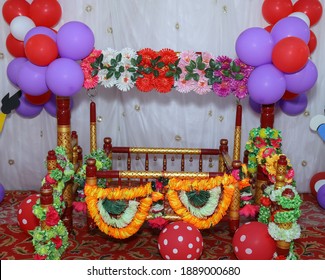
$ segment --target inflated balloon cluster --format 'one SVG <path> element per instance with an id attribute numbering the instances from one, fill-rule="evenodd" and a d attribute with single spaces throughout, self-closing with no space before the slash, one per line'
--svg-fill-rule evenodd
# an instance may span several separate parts
<path id="1" fill-rule="evenodd" d="M 316 83 L 318 76 L 317 68 L 310 58 L 310 54 L 315 50 L 317 43 L 317 39 L 310 27 L 314 26 L 320 19 L 323 11 L 321 2 L 317 0 L 297 0 L 294 5 L 291 0 L 264 0 L 262 7 L 262 13 L 264 18 L 270 25 L 264 28 L 256 27 L 249 28 L 243 31 L 236 40 L 236 52 L 239 58 L 247 64 L 255 67 L 249 78 L 247 83 L 250 99 L 250 105 L 255 111 L 260 112 L 261 105 L 266 104 L 273 104 L 277 103 L 283 112 L 288 115 L 294 116 L 304 112 L 308 103 L 308 92 Z"/>
<path id="2" fill-rule="evenodd" d="M 94 35 L 91 29 L 83 23 L 78 21 L 67 22 L 57 30 L 53 28 L 58 24 L 62 14 L 62 10 L 58 1 L 48 0 L 34 0 L 30 3 L 24 0 L 7 0 L 4 4 L 2 9 L 3 17 L 10 27 L 10 33 L 7 38 L 6 42 L 6 46 L 10 54 L 15 57 L 8 65 L 7 70 L 7 76 L 11 83 L 22 91 L 22 95 L 20 99 L 20 104 L 16 111 L 21 117 L 33 118 L 40 114 L 43 108 L 52 116 L 56 117 L 56 96 L 72 97 L 82 89 L 84 80 L 83 72 L 78 61 L 88 56 L 94 48 Z"/>

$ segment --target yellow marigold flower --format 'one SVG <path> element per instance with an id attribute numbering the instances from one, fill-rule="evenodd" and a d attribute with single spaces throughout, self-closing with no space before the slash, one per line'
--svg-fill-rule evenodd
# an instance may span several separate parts
<path id="1" fill-rule="evenodd" d="M 265 128 L 261 128 L 259 133 L 260 137 L 264 138 L 263 139 L 267 138 L 267 130 Z"/>

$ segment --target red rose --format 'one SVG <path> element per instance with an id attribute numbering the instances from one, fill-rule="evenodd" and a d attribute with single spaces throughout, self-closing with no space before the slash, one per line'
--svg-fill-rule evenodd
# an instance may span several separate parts
<path id="1" fill-rule="evenodd" d="M 55 244 L 55 248 L 58 249 L 62 246 L 62 240 L 59 236 L 55 236 L 57 237 L 51 239 L 51 241 Z"/>
<path id="2" fill-rule="evenodd" d="M 46 217 L 45 221 L 46 225 L 51 226 L 53 226 L 57 225 L 60 219 L 58 212 L 57 212 L 53 206 L 50 206 L 48 209 L 47 214 L 46 212 Z"/>
<path id="3" fill-rule="evenodd" d="M 34 256 L 34 260 L 44 260 L 48 257 L 46 255 L 44 256 L 37 254 L 35 255 Z"/>
<path id="4" fill-rule="evenodd" d="M 263 206 L 267 207 L 271 206 L 271 200 L 270 199 L 266 197 L 262 197 L 260 200 L 260 202 Z"/>

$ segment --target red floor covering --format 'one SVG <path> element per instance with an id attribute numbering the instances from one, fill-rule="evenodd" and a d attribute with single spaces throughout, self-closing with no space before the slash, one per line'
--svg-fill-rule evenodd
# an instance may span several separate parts
<path id="1" fill-rule="evenodd" d="M 121 259 L 132 260 L 136 259 L 145 260 L 162 260 L 157 245 L 158 233 L 144 226 L 137 234 L 126 240 L 121 241 L 113 239 L 96 230 L 92 233 L 88 232 L 85 223 L 85 217 L 75 212 L 74 219 L 74 229 L 73 233 L 70 237 L 70 243 L 68 248 L 62 257 L 65 260 L 116 260 Z M 21 230 L 17 222 L 17 207 L 22 200 L 34 192 L 11 191 L 6 193 L 4 200 L 0 204 L 0 259 L 5 260 L 12 260 L 33 259 L 34 249 L 31 242 L 32 238 L 28 234 Z M 310 194 L 303 194 L 302 215 L 299 220 L 302 230 L 301 237 L 295 241 L 295 252 L 300 260 L 308 260 L 325 259 L 325 210 L 320 207 L 314 197 Z M 201 231 L 204 241 L 204 248 L 201 259 L 206 260 L 236 260 L 236 256 L 233 252 L 232 243 L 232 238 L 228 230 L 228 222 L 225 219 L 212 229 Z"/>

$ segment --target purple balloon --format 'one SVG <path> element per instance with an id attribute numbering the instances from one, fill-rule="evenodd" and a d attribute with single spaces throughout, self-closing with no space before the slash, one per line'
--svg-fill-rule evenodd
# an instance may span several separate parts
<path id="1" fill-rule="evenodd" d="M 251 108 L 252 108 L 254 112 L 259 113 L 257 114 L 261 113 L 262 105 L 258 103 L 257 103 L 251 98 L 249 98 L 249 104 Z"/>
<path id="2" fill-rule="evenodd" d="M 27 60 L 25 57 L 19 57 L 15 58 L 8 64 L 7 69 L 7 76 L 10 82 L 16 86 L 18 86 L 17 82 L 18 78 L 18 75 L 19 71 L 24 63 L 28 61 Z"/>
<path id="3" fill-rule="evenodd" d="M 252 72 L 248 79 L 247 85 L 250 98 L 255 102 L 259 104 L 271 104 L 275 103 L 280 100 L 284 93 L 285 93 L 286 87 L 285 79 L 283 73 L 276 68 L 273 64 L 265 64 L 255 68 Z"/>
<path id="4" fill-rule="evenodd" d="M 265 64 L 271 63 L 272 59 L 272 53 L 274 45 L 273 39 L 269 32 L 263 28 L 257 27 L 253 27 L 247 29 L 240 34 L 236 41 L 235 47 L 238 58 L 248 65 L 255 66 L 259 66 Z"/>
<path id="5" fill-rule="evenodd" d="M 29 61 L 27 61 L 22 65 L 18 75 L 17 83 L 21 90 L 30 95 L 37 96 L 41 95 L 47 92 L 49 89 L 46 83 L 45 76 L 47 69 L 47 67 L 38 66 L 34 64 Z"/>
<path id="6" fill-rule="evenodd" d="M 33 36 L 39 34 L 46 35 L 53 39 L 56 43 L 57 36 L 56 32 L 50 28 L 42 26 L 38 26 L 29 30 L 26 34 L 24 38 L 24 46 L 26 46 L 27 41 Z"/>
<path id="7" fill-rule="evenodd" d="M 1 203 L 5 196 L 5 191 L 4 187 L 0 182 L 0 203 Z"/>
<path id="8" fill-rule="evenodd" d="M 56 99 L 56 95 L 52 94 L 52 95 L 50 99 L 47 103 L 44 104 L 44 107 L 45 111 L 53 117 L 57 117 Z M 74 99 L 70 98 L 70 111 L 73 107 L 73 100 Z"/>
<path id="9" fill-rule="evenodd" d="M 273 39 L 275 44 L 279 42 L 281 40 L 288 37 L 297 37 L 301 39 L 302 39 L 307 45 L 310 39 L 310 30 L 306 22 L 301 19 L 297 17 L 285 17 L 287 18 L 280 19 L 273 27 L 270 33 Z"/>
<path id="10" fill-rule="evenodd" d="M 17 114 L 21 116 L 22 117 L 29 118 L 33 118 L 39 115 L 41 112 L 43 108 L 43 106 L 41 105 L 36 105 L 32 104 L 22 95 L 20 99 L 20 103 L 19 107 L 15 110 Z"/>
<path id="11" fill-rule="evenodd" d="M 325 209 L 325 185 L 323 185 L 318 189 L 317 194 L 317 200 L 320 206 L 324 209 Z"/>
<path id="12" fill-rule="evenodd" d="M 77 21 L 72 21 L 63 25 L 59 30 L 57 34 L 57 43 L 59 54 L 62 58 L 69 58 L 75 60 L 79 60 L 85 58 L 93 51 L 95 39 L 92 30 L 88 26 L 81 22 Z"/>
<path id="13" fill-rule="evenodd" d="M 304 68 L 301 70 L 297 72 L 290 74 L 284 74 L 286 82 L 286 89 L 291 92 L 294 93 L 298 94 L 303 93 L 311 89 L 315 84 L 317 80 L 318 76 L 318 71 L 314 63 L 309 59 Z"/>
<path id="14" fill-rule="evenodd" d="M 298 96 L 293 99 L 287 100 L 280 100 L 279 102 L 279 106 L 284 113 L 290 116 L 295 116 L 300 114 L 304 112 L 306 108 L 308 103 L 308 99 L 306 94 L 299 94 Z"/>
<path id="15" fill-rule="evenodd" d="M 49 64 L 48 68 L 46 72 L 46 82 L 48 87 L 55 95 L 62 96 L 72 96 L 80 91 L 83 86 L 84 79 L 84 75 L 80 65 L 73 60 L 68 58 L 58 58 Z"/>

